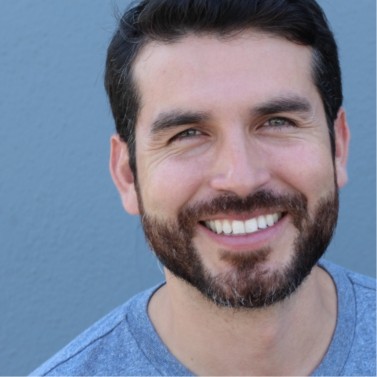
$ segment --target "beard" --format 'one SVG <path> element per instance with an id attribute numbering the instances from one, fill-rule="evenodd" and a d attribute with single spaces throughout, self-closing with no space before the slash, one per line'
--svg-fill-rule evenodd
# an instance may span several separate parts
<path id="1" fill-rule="evenodd" d="M 147 241 L 162 264 L 177 277 L 194 287 L 212 302 L 221 307 L 238 308 L 260 308 L 269 306 L 283 300 L 291 295 L 310 273 L 330 243 L 337 222 L 338 210 L 338 192 L 336 188 L 328 196 L 319 200 L 311 216 L 309 216 L 306 197 L 300 193 L 285 195 L 275 194 L 269 191 L 260 191 L 243 199 L 235 195 L 224 195 L 207 202 L 201 202 L 182 208 L 175 221 L 165 221 L 152 216 L 145 212 L 139 193 L 139 204 L 142 214 L 142 222 Z M 228 250 L 219 250 L 219 258 L 229 266 L 227 271 L 214 274 L 207 268 L 194 244 L 195 232 L 201 220 L 219 213 L 250 213 L 258 209 L 264 209 L 283 212 L 283 216 L 289 215 L 297 231 L 297 235 L 292 245 L 293 254 L 287 263 L 279 268 L 273 269 L 266 267 L 269 256 L 272 251 L 269 247 L 240 254 Z M 205 250 L 200 251 L 205 254 Z"/>

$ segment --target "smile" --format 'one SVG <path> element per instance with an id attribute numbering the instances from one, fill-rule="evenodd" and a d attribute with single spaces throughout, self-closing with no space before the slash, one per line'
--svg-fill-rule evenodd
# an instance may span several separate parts
<path id="1" fill-rule="evenodd" d="M 246 221 L 237 220 L 219 219 L 213 220 L 209 220 L 204 222 L 205 226 L 212 231 L 217 234 L 234 235 L 239 235 L 250 234 L 270 227 L 277 223 L 282 216 L 281 212 L 276 213 L 268 214 L 244 220 Z"/>

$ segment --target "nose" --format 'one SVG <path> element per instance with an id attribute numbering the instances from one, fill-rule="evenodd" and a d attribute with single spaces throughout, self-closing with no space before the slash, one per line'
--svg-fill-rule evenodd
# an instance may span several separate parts
<path id="1" fill-rule="evenodd" d="M 270 179 L 270 173 L 268 167 L 267 156 L 263 153 L 263 149 L 258 145 L 257 141 L 253 141 L 251 137 L 242 133 L 232 133 L 232 135 L 228 135 L 224 137 L 217 147 L 215 155 L 210 183 L 211 188 L 215 190 L 235 194 L 241 197 L 244 197 L 257 191 L 267 184 Z"/>

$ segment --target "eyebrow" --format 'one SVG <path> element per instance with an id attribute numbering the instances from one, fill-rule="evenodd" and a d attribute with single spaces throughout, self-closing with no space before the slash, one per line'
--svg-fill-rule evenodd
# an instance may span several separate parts
<path id="1" fill-rule="evenodd" d="M 151 131 L 153 135 L 157 133 L 173 127 L 182 126 L 186 124 L 197 124 L 205 121 L 209 119 L 209 115 L 203 112 L 184 111 L 175 110 L 166 112 L 159 114 L 156 120 L 152 124 Z"/>
<path id="2" fill-rule="evenodd" d="M 257 116 L 264 116 L 284 112 L 293 112 L 306 114 L 311 114 L 313 110 L 311 105 L 309 101 L 303 97 L 297 96 L 291 96 L 286 97 L 277 97 L 259 105 L 252 109 L 252 115 Z"/>
<path id="3" fill-rule="evenodd" d="M 171 128 L 183 125 L 192 124 L 197 124 L 209 120 L 209 115 L 203 112 L 182 111 L 172 110 L 174 111 L 160 113 L 157 118 L 152 124 L 151 132 L 154 134 L 165 130 Z"/>
<path id="4" fill-rule="evenodd" d="M 310 114 L 312 111 L 312 107 L 309 101 L 302 97 L 298 96 L 291 96 L 286 97 L 280 97 L 274 98 L 264 103 L 258 105 L 251 110 L 251 114 L 254 116 L 263 116 L 285 112 L 294 112 L 306 114 Z M 157 118 L 153 121 L 151 129 L 151 134 L 156 134 L 170 128 L 191 124 L 197 124 L 210 120 L 210 114 L 203 112 L 184 111 L 178 110 L 172 110 L 172 111 L 160 113 Z"/>

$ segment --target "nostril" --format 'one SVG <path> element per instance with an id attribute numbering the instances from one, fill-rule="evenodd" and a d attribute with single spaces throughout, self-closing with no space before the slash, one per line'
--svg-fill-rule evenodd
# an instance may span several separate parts
<path id="1" fill-rule="evenodd" d="M 235 194 L 240 197 L 245 197 L 251 194 L 260 190 L 264 187 L 266 187 L 270 180 L 270 176 L 267 171 L 259 170 L 254 170 L 250 169 L 247 171 L 232 171 L 227 174 L 223 173 L 212 176 L 210 184 L 212 189 L 226 193 L 230 193 Z"/>

